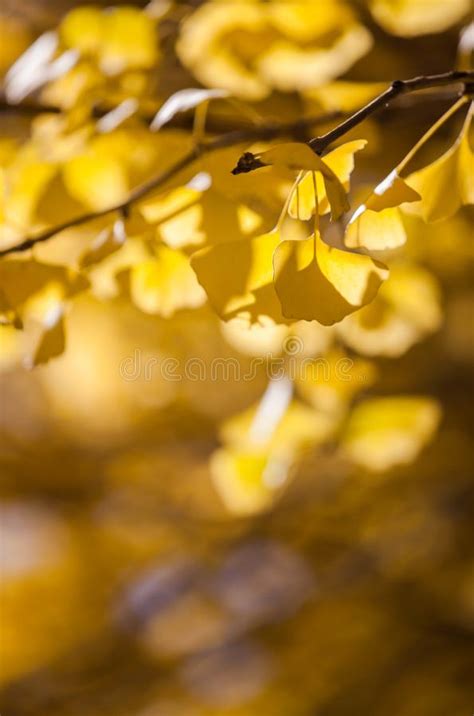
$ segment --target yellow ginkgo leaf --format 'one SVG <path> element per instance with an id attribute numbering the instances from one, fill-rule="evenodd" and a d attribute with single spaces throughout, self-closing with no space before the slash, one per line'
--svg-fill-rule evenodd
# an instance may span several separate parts
<path id="1" fill-rule="evenodd" d="M 60 28 L 61 39 L 66 46 L 73 48 L 86 55 L 91 54 L 98 56 L 100 66 L 105 74 L 114 75 L 127 70 L 150 69 L 158 60 L 158 39 L 155 22 L 149 15 L 134 7 L 118 7 L 110 8 L 105 11 L 95 7 L 79 7 L 72 10 L 64 19 Z"/>
<path id="2" fill-rule="evenodd" d="M 85 54 L 94 53 L 99 50 L 103 33 L 104 15 L 98 7 L 92 6 L 80 6 L 70 11 L 63 19 L 60 26 L 60 36 L 63 43 L 68 47 L 76 49 Z"/>
<path id="3" fill-rule="evenodd" d="M 406 233 L 398 206 L 407 202 L 414 202 L 420 200 L 420 195 L 413 189 L 398 175 L 397 170 L 394 170 L 377 186 L 366 202 L 358 208 L 352 217 L 346 229 L 345 244 L 350 248 L 365 248 L 371 250 L 383 250 L 396 248 L 406 243 Z"/>
<path id="4" fill-rule="evenodd" d="M 370 50 L 372 43 L 372 37 L 369 31 L 361 24 L 354 24 L 348 26 L 329 49 L 325 47 L 296 47 L 286 41 L 276 42 L 261 59 L 258 66 L 263 77 L 281 91 L 288 91 L 295 89 L 302 91 L 312 87 L 316 82 L 322 85 L 335 77 L 345 74 L 354 63 Z"/>
<path id="5" fill-rule="evenodd" d="M 22 355 L 22 333 L 12 325 L 4 324 L 3 321 L 0 325 L 0 372 L 7 371 L 20 363 Z"/>
<path id="6" fill-rule="evenodd" d="M 376 21 L 387 31 L 398 36 L 409 37 L 440 32 L 461 20 L 463 16 L 468 14 L 471 7 L 470 0 L 395 0 L 371 0 L 370 9 Z"/>
<path id="7" fill-rule="evenodd" d="M 474 111 L 474 103 L 469 110 L 462 130 L 455 144 L 444 154 L 431 164 L 407 177 L 407 183 L 421 195 L 421 201 L 403 208 L 408 213 L 421 215 L 425 221 L 430 222 L 446 219 L 453 215 L 462 205 L 474 204 L 474 182 L 473 177 L 474 155 L 470 142 L 470 133 Z"/>
<path id="8" fill-rule="evenodd" d="M 337 332 L 348 346 L 359 353 L 369 356 L 385 356 L 394 358 L 402 355 L 410 348 L 429 334 L 439 328 L 442 318 L 440 288 L 434 276 L 428 271 L 414 264 L 395 264 L 391 269 L 389 278 L 382 286 L 375 300 L 369 305 L 349 316 L 337 326 Z"/>
<path id="9" fill-rule="evenodd" d="M 239 315 L 256 322 L 262 317 L 268 317 L 277 323 L 285 322 L 273 284 L 273 254 L 281 239 L 278 230 L 254 238 L 224 243 L 200 250 L 191 256 L 191 264 L 214 309 L 224 321 Z"/>
<path id="10" fill-rule="evenodd" d="M 274 401 L 268 399 L 266 407 L 262 410 L 263 401 L 240 414 L 231 418 L 224 423 L 220 431 L 220 437 L 225 444 L 240 449 L 254 449 L 258 447 L 289 458 L 305 447 L 322 443 L 331 437 L 336 426 L 335 420 L 327 414 L 317 411 L 297 400 L 292 400 L 280 415 L 278 386 L 271 394 L 275 384 L 271 384 L 273 388 L 267 390 L 266 396 L 277 397 Z M 284 388 L 284 380 L 282 379 L 281 393 Z"/>
<path id="11" fill-rule="evenodd" d="M 269 150 L 257 155 L 257 159 L 265 166 L 284 166 L 294 170 L 301 170 L 321 173 L 324 182 L 327 199 L 331 208 L 332 219 L 336 220 L 349 209 L 349 205 L 345 188 L 336 174 L 329 164 L 313 151 L 308 144 L 295 142 L 278 145 Z M 339 161 L 335 162 L 337 166 L 346 165 L 350 159 L 342 159 L 343 151 L 339 156 Z"/>
<path id="12" fill-rule="evenodd" d="M 131 297 L 136 306 L 146 313 L 155 314 L 165 317 L 171 316 L 178 310 L 185 308 L 194 308 L 203 304 L 205 300 L 205 295 L 198 283 L 189 263 L 189 258 L 180 251 L 173 250 L 164 245 L 160 245 L 156 250 L 156 257 L 133 266 L 130 272 L 130 291 Z"/>
<path id="13" fill-rule="evenodd" d="M 315 320 L 324 325 L 331 325 L 340 321 L 346 316 L 374 299 L 381 284 L 388 276 L 388 269 L 382 264 L 366 256 L 331 247 L 324 243 L 319 234 L 302 241 L 284 241 L 277 248 L 274 255 L 275 287 L 282 306 L 282 312 L 285 317 L 294 319 Z"/>
<path id="14" fill-rule="evenodd" d="M 325 155 L 324 162 L 334 173 L 342 184 L 347 193 L 350 187 L 349 183 L 351 174 L 354 168 L 354 154 L 364 148 L 367 144 L 366 140 L 356 140 L 344 144 Z M 306 172 L 296 186 L 289 204 L 289 216 L 303 220 L 308 220 L 315 211 L 315 193 L 312 172 Z M 326 214 L 330 208 L 324 180 L 319 172 L 316 176 L 316 187 L 318 200 L 319 214 Z"/>
<path id="15" fill-rule="evenodd" d="M 298 393 L 308 401 L 314 408 L 336 415 L 347 408 L 349 403 L 356 394 L 369 388 L 376 380 L 377 372 L 374 364 L 365 359 L 351 358 L 340 349 L 334 348 L 323 357 L 305 362 L 297 375 L 296 386 Z"/>
<path id="16" fill-rule="evenodd" d="M 53 281 L 43 286 L 45 287 L 28 299 L 23 309 L 23 316 L 25 324 L 26 342 L 26 355 L 24 361 L 26 367 L 30 368 L 48 361 L 64 352 L 65 346 L 65 338 L 63 318 L 65 308 L 66 288 L 64 284 L 58 281 Z"/>
<path id="17" fill-rule="evenodd" d="M 0 312 L 11 310 L 22 312 L 30 299 L 45 290 L 46 286 L 51 284 L 63 286 L 63 294 L 69 297 L 83 290 L 88 287 L 88 282 L 84 277 L 72 270 L 64 267 L 50 265 L 32 260 L 21 260 L 11 259 L 0 262 Z"/>
<path id="18" fill-rule="evenodd" d="M 309 89 L 304 93 L 305 100 L 308 100 L 309 108 L 314 102 L 321 108 L 327 111 L 337 111 L 350 112 L 360 108 L 386 89 L 386 83 L 374 82 L 367 83 L 341 80 L 328 83 L 322 86 Z"/>
<path id="19" fill-rule="evenodd" d="M 213 483 L 218 493 L 228 510 L 236 514 L 254 514 L 260 512 L 270 506 L 286 480 L 290 465 L 287 461 L 269 455 L 267 451 L 261 449 L 243 450 L 231 447 L 217 449 L 212 455 L 210 461 L 210 470 Z"/>
<path id="20" fill-rule="evenodd" d="M 431 439 L 440 421 L 441 413 L 438 403 L 430 398 L 415 396 L 396 396 L 398 397 L 377 398 L 366 401 L 358 405 L 351 414 L 343 439 L 343 447 L 348 456 L 359 465 L 372 471 L 384 471 L 396 465 L 412 462 L 421 450 Z"/>
<path id="21" fill-rule="evenodd" d="M 110 207 L 125 200 L 128 194 L 128 178 L 122 163 L 111 157 L 101 157 L 91 154 L 76 157 L 65 163 L 62 170 L 64 182 L 70 194 L 76 199 L 92 210 L 99 211 Z"/>

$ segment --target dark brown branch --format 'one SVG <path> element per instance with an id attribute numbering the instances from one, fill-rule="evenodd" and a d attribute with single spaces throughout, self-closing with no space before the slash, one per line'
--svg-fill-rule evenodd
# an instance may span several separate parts
<path id="1" fill-rule="evenodd" d="M 383 92 L 370 102 L 361 108 L 333 129 L 323 135 L 314 138 L 308 143 L 316 153 L 321 154 L 332 144 L 381 108 L 386 106 L 396 98 L 401 95 L 435 87 L 464 83 L 466 87 L 474 80 L 474 71 L 453 71 L 446 73 L 403 80 L 396 80 Z M 249 172 L 264 166 L 260 160 L 250 152 L 246 152 L 239 160 L 232 173 L 237 174 Z"/>
<path id="2" fill-rule="evenodd" d="M 325 123 L 340 115 L 340 113 L 332 113 L 319 117 L 302 119 L 295 122 L 267 124 L 229 132 L 197 146 L 191 150 L 165 171 L 133 190 L 124 202 L 98 212 L 86 213 L 36 235 L 26 238 L 17 245 L 0 250 L 0 257 L 30 249 L 37 244 L 45 241 L 63 231 L 112 213 L 124 213 L 135 203 L 162 186 L 201 156 L 216 150 L 248 142 L 260 140 L 267 141 L 280 136 L 288 136 L 301 140 L 305 130 L 312 126 Z M 333 129 L 321 136 L 310 140 L 309 145 L 319 154 L 324 152 L 329 146 L 382 107 L 388 104 L 400 95 L 434 87 L 463 83 L 467 86 L 474 81 L 474 72 L 453 71 L 441 74 L 396 81 L 386 90 Z M 250 152 L 246 152 L 240 159 L 233 172 L 234 174 L 245 173 L 263 166 L 260 160 Z"/>
<path id="3" fill-rule="evenodd" d="M 221 149 L 252 141 L 267 141 L 280 136 L 289 136 L 300 140 L 307 129 L 318 124 L 323 124 L 340 116 L 340 112 L 332 112 L 327 114 L 285 123 L 271 123 L 229 132 L 199 145 L 192 149 L 166 170 L 132 191 L 125 201 L 100 211 L 86 213 L 25 239 L 18 244 L 0 250 L 0 258 L 13 253 L 27 251 L 37 244 L 44 242 L 63 231 L 94 220 L 113 213 L 124 213 L 135 203 L 162 186 L 168 181 L 203 155 Z"/>

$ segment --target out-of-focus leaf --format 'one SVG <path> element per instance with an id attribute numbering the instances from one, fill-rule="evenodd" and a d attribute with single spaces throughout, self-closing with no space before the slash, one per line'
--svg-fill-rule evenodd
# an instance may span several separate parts
<path id="1" fill-rule="evenodd" d="M 468 15 L 470 8 L 470 0 L 450 0 L 446 2 L 442 0 L 396 0 L 371 0 L 370 8 L 375 20 L 387 31 L 398 36 L 409 37 L 440 32 L 460 21 L 463 17 Z"/>
<path id="2" fill-rule="evenodd" d="M 152 18 L 138 8 L 125 6 L 110 8 L 105 11 L 95 7 L 79 7 L 72 10 L 63 20 L 60 30 L 62 42 L 67 46 L 79 50 L 83 55 L 97 55 L 101 70 L 108 75 L 115 75 L 127 70 L 150 69 L 157 61 L 159 57 L 158 37 L 156 31 L 156 23 Z"/>
<path id="3" fill-rule="evenodd" d="M 156 256 L 133 267 L 130 273 L 130 291 L 131 297 L 136 306 L 146 313 L 155 314 L 165 317 L 169 317 L 178 310 L 184 308 L 196 307 L 202 305 L 205 299 L 205 295 L 198 283 L 195 275 L 189 264 L 189 258 L 180 251 L 171 249 L 164 245 L 159 245 L 156 250 Z"/>
<path id="4" fill-rule="evenodd" d="M 412 462 L 421 450 L 432 438 L 441 418 L 441 412 L 438 403 L 430 398 L 415 396 L 397 396 L 385 398 L 375 398 L 359 404 L 352 412 L 343 437 L 343 447 L 350 458 L 364 468 L 376 471 L 384 471 L 395 465 Z"/>
<path id="5" fill-rule="evenodd" d="M 348 346 L 364 355 L 373 356 L 381 355 L 394 358 L 402 355 L 416 343 L 439 328 L 442 318 L 440 288 L 434 276 L 427 270 L 414 264 L 395 264 L 391 269 L 389 278 L 382 286 L 373 303 L 345 319 L 336 329 Z"/>

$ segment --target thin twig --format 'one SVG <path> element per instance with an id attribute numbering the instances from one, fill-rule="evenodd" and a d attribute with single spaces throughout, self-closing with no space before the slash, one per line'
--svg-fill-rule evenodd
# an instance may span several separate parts
<path id="1" fill-rule="evenodd" d="M 245 142 L 270 140 L 280 136 L 290 136 L 299 140 L 306 128 L 335 119 L 340 113 L 331 113 L 320 117 L 299 120 L 295 122 L 267 124 L 229 132 L 193 148 L 166 170 L 132 191 L 125 201 L 100 211 L 81 215 L 36 235 L 26 238 L 17 245 L 0 250 L 0 257 L 17 252 L 23 252 L 65 230 L 94 220 L 111 213 L 124 213 L 135 203 L 162 186 L 181 171 L 189 166 L 201 156 L 220 149 L 238 145 Z M 310 140 L 309 144 L 317 153 L 321 153 L 337 140 L 378 110 L 400 95 L 434 87 L 461 83 L 468 84 L 474 81 L 474 72 L 453 71 L 441 74 L 396 81 L 386 90 L 333 129 L 321 136 Z M 263 166 L 262 162 L 250 152 L 246 152 L 240 159 L 232 173 L 236 174 L 248 172 Z"/>
<path id="2" fill-rule="evenodd" d="M 280 136 L 291 136 L 299 139 L 308 127 L 326 123 L 340 116 L 340 112 L 331 112 L 317 117 L 307 118 L 285 123 L 270 123 L 229 132 L 196 146 L 184 155 L 167 169 L 132 191 L 125 201 L 102 210 L 85 213 L 30 237 L 13 246 L 0 250 L 0 258 L 13 253 L 27 251 L 37 244 L 44 242 L 63 231 L 92 221 L 112 213 L 124 213 L 135 203 L 161 187 L 180 172 L 189 166 L 201 156 L 217 150 L 252 141 L 267 141 Z"/>
<path id="3" fill-rule="evenodd" d="M 407 80 L 396 80 L 383 92 L 334 128 L 325 134 L 312 139 L 308 143 L 316 153 L 321 154 L 332 144 L 381 108 L 386 106 L 400 95 L 434 87 L 463 83 L 467 85 L 474 80 L 474 71 L 453 71 L 435 75 L 418 77 Z M 246 152 L 239 160 L 232 174 L 248 173 L 265 165 L 258 158 L 250 152 Z"/>

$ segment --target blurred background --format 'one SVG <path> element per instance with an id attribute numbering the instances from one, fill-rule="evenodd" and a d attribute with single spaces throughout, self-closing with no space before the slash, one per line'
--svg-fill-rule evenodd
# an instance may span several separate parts
<path id="1" fill-rule="evenodd" d="M 12 716 L 467 716 L 474 706 L 473 428 L 473 368 L 472 207 L 464 207 L 444 221 L 426 225 L 418 215 L 402 215 L 407 244 L 385 256 L 393 273 L 374 303 L 330 328 L 311 323 L 258 327 L 220 321 L 189 270 L 188 256 L 199 246 L 246 235 L 276 221 L 289 179 L 264 172 L 233 178 L 228 174 L 249 142 L 214 153 L 120 221 L 128 240 L 111 248 L 108 218 L 65 231 L 28 254 L 0 260 L 0 285 L 7 298 L 16 295 L 20 316 L 5 313 L 0 332 L 1 713 Z M 179 90 L 192 87 L 229 90 L 233 102 L 221 98 L 208 104 L 205 129 L 209 137 L 267 122 L 353 111 L 397 78 L 469 68 L 473 45 L 470 3 L 459 0 L 159 1 L 121 5 L 111 12 L 64 0 L 0 0 L 0 135 L 2 247 L 84 211 L 100 210 L 175 160 L 192 145 L 198 110 L 184 111 L 154 134 L 149 119 Z M 402 98 L 348 135 L 370 142 L 357 158 L 351 186 L 351 205 L 357 206 L 453 101 L 459 87 L 446 87 Z M 420 154 L 422 166 L 451 146 L 463 121 L 457 115 Z M 54 37 L 50 59 L 31 54 L 22 76 L 15 63 L 34 41 Z M 151 250 L 162 256 L 165 278 L 142 277 Z M 118 124 L 98 125 L 116 107 L 134 100 Z M 300 131 L 303 140 L 334 125 L 334 121 Z M 323 369 L 309 378 L 299 370 L 304 360 Z M 65 326 L 52 320 L 50 309 L 60 304 Z M 15 272 L 22 261 L 36 263 L 32 274 Z M 51 66 L 68 52 L 76 53 L 74 63 Z M 274 380 L 291 364 L 297 377 Z M 253 429 L 264 435 L 256 447 L 248 438 Z M 93 242 L 106 231 L 106 248 Z M 331 242 L 342 241 L 332 226 Z"/>

